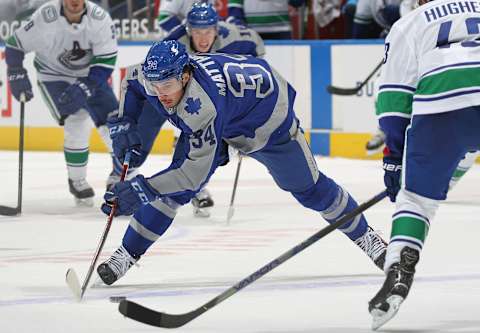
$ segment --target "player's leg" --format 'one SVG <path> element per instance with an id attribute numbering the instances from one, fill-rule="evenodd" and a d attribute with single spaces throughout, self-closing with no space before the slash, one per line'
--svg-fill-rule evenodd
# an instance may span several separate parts
<path id="1" fill-rule="evenodd" d="M 148 249 L 156 240 L 162 236 L 171 225 L 179 207 L 189 202 L 194 197 L 195 193 L 194 191 L 183 194 L 161 199 L 143 206 L 133 214 L 130 220 L 129 225 L 123 237 L 122 244 L 107 261 L 98 266 L 97 272 L 102 280 L 109 285 L 113 283 L 125 274 L 128 270 Z M 185 157 L 184 150 L 188 140 L 185 135 L 180 135 L 179 141 L 176 147 L 172 161 L 172 166 L 182 162 L 182 158 Z"/>
<path id="2" fill-rule="evenodd" d="M 81 205 L 92 206 L 93 202 L 94 191 L 86 180 L 88 156 L 89 154 L 89 140 L 92 127 L 92 123 L 86 110 L 82 109 L 73 114 L 67 114 L 59 107 L 57 102 L 60 95 L 69 85 L 68 82 L 56 81 L 54 82 L 38 82 L 42 96 L 46 104 L 54 119 L 62 126 L 64 126 L 64 151 L 68 175 L 69 190 L 73 195 L 77 204 Z"/>
<path id="3" fill-rule="evenodd" d="M 396 199 L 396 207 L 392 222 L 391 240 L 388 246 L 384 269 L 387 274 L 385 282 L 381 289 L 369 304 L 369 310 L 373 317 L 373 329 L 377 328 L 393 317 L 408 294 L 413 281 L 416 265 L 419 260 L 432 220 L 438 207 L 439 201 L 445 199 L 447 194 L 450 180 L 459 162 L 468 150 L 472 149 L 477 150 L 480 144 L 480 134 L 476 129 L 480 124 L 480 110 L 471 109 L 466 111 L 458 111 L 432 115 L 414 116 L 411 127 L 407 130 L 405 148 L 405 163 L 402 176 L 402 187 Z"/>
<path id="4" fill-rule="evenodd" d="M 269 145 L 261 150 L 249 155 L 266 166 L 279 187 L 292 193 L 295 198 L 304 206 L 320 212 L 325 219 L 331 223 L 358 206 L 357 202 L 343 187 L 339 186 L 336 182 L 319 171 L 312 153 L 300 128 L 295 123 L 290 132 L 281 140 L 274 144 Z M 386 245 L 379 235 L 374 232 L 367 222 L 363 214 L 357 216 L 339 229 L 362 249 L 375 263 L 379 268 L 383 267 Z"/>
<path id="5" fill-rule="evenodd" d="M 476 151 L 474 152 L 468 152 L 465 156 L 459 163 L 450 181 L 449 186 L 449 191 L 451 191 L 456 185 L 461 178 L 465 175 L 468 170 L 472 167 L 480 153 L 480 151 Z"/>

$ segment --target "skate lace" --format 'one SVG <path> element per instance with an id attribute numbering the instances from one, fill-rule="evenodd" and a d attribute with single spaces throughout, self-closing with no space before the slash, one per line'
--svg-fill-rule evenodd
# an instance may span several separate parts
<path id="1" fill-rule="evenodd" d="M 87 179 L 80 179 L 78 180 L 74 180 L 72 181 L 72 185 L 78 192 L 83 191 L 83 190 L 91 188 L 91 187 L 86 180 Z"/>
<path id="2" fill-rule="evenodd" d="M 386 244 L 382 239 L 373 229 L 369 228 L 365 234 L 354 241 L 372 260 L 376 260 L 383 252 L 386 248 Z"/>
<path id="3" fill-rule="evenodd" d="M 106 263 L 112 270 L 118 278 L 124 275 L 128 270 L 131 266 L 135 264 L 137 260 L 132 257 L 122 245 L 120 248 L 115 251 L 112 255 L 106 262 Z"/>

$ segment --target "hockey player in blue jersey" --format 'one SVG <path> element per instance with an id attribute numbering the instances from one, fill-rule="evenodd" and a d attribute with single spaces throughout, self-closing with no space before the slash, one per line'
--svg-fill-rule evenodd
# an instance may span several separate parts
<path id="1" fill-rule="evenodd" d="M 192 54 L 200 52 L 217 52 L 239 54 L 246 54 L 254 56 L 264 56 L 265 52 L 264 43 L 257 33 L 253 30 L 219 21 L 219 16 L 211 4 L 203 3 L 194 3 L 187 15 L 187 19 L 186 23 L 176 28 L 165 40 L 178 40 L 186 46 L 187 53 Z M 153 145 L 154 141 L 167 118 L 155 111 L 154 107 L 147 101 L 144 105 L 144 109 L 138 121 L 138 125 L 142 144 L 142 150 L 132 163 L 132 167 L 139 167 L 148 155 Z M 194 215 L 198 217 L 208 217 L 213 206 L 214 202 L 206 188 L 204 188 L 192 199 L 192 203 L 194 211 Z"/>
<path id="2" fill-rule="evenodd" d="M 182 131 L 170 167 L 149 177 L 138 175 L 131 180 L 117 183 L 104 197 L 103 213 L 110 214 L 112 202 L 117 202 L 117 215 L 132 215 L 121 245 L 110 258 L 98 267 L 96 272 L 108 286 L 124 275 L 127 271 L 169 227 L 174 219 L 178 207 L 190 201 L 195 194 L 208 180 L 218 166 L 227 161 L 227 144 L 265 165 L 280 188 L 291 193 L 304 206 L 319 212 L 330 223 L 358 205 L 346 190 L 318 170 L 314 157 L 308 145 L 293 109 L 296 92 L 288 82 L 264 60 L 255 57 L 224 54 L 201 54 L 189 57 L 184 46 L 176 41 L 165 41 L 154 44 L 150 49 L 144 63 L 128 71 L 123 102 L 118 119 L 111 122 L 111 135 L 115 148 L 124 155 L 127 151 L 142 149 L 138 137 L 137 121 L 142 111 L 143 103 L 147 100 L 173 124 Z M 383 267 L 386 244 L 369 226 L 363 215 L 358 215 L 344 226 L 340 230 L 366 253 L 379 268 Z"/>

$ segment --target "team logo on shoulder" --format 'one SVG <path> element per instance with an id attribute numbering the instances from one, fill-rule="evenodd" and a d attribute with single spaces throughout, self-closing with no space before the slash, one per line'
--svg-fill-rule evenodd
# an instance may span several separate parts
<path id="1" fill-rule="evenodd" d="M 34 25 L 34 21 L 29 21 L 24 27 L 24 29 L 25 31 L 29 31 Z"/>
<path id="2" fill-rule="evenodd" d="M 195 98 L 189 97 L 186 102 L 186 104 L 185 111 L 190 114 L 199 114 L 199 110 L 201 109 L 201 102 L 199 98 L 193 99 Z"/>
<path id="3" fill-rule="evenodd" d="M 57 21 L 58 15 L 56 9 L 53 5 L 45 7 L 44 7 L 41 12 L 42 12 L 42 15 L 46 23 L 50 23 L 55 21 L 56 19 Z"/>
<path id="4" fill-rule="evenodd" d="M 94 6 L 92 9 L 91 16 L 94 19 L 99 20 L 103 20 L 106 15 L 106 13 L 102 8 L 98 6 Z"/>
<path id="5" fill-rule="evenodd" d="M 223 38 L 229 37 L 227 36 L 231 33 L 230 32 L 226 27 L 220 26 L 218 30 L 218 34 Z"/>

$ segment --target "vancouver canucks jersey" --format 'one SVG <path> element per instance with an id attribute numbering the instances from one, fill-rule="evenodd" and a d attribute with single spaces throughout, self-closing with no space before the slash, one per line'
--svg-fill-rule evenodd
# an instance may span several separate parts
<path id="1" fill-rule="evenodd" d="M 221 150 L 222 140 L 242 152 L 249 153 L 257 151 L 274 141 L 284 136 L 295 126 L 293 108 L 295 90 L 265 61 L 256 57 L 222 54 L 200 54 L 192 57 L 193 72 L 192 77 L 185 89 L 184 96 L 176 107 L 167 110 L 163 107 L 156 96 L 150 93 L 144 86 L 144 79 L 140 65 L 130 69 L 123 84 L 120 105 L 120 115 L 127 116 L 133 119 L 138 119 L 146 99 L 160 113 L 167 117 L 182 133 L 180 141 L 185 140 L 183 156 L 179 157 L 176 150 L 176 157 L 169 168 L 151 177 L 148 182 L 162 195 L 182 194 L 191 191 L 197 191 L 208 179 L 215 169 Z"/>
<path id="2" fill-rule="evenodd" d="M 288 11 L 288 0 L 229 0 L 228 5 L 229 15 L 240 18 L 244 17 L 247 25 L 259 33 L 269 33 L 291 31 L 290 17 Z"/>
<path id="3" fill-rule="evenodd" d="M 258 34 L 254 30 L 220 21 L 218 24 L 218 31 L 217 36 L 211 48 L 210 52 L 228 53 L 237 54 L 245 54 L 260 57 L 264 56 L 265 52 L 264 42 Z M 181 28 L 177 29 L 164 39 L 167 40 L 177 40 L 185 45 L 189 54 L 196 53 L 191 42 L 190 37 L 187 33 L 185 25 L 182 25 Z"/>
<path id="4" fill-rule="evenodd" d="M 404 128 L 413 115 L 433 114 L 451 111 L 475 105 L 480 105 L 480 43 L 476 40 L 480 38 L 479 26 L 480 20 L 480 1 L 435 0 L 419 7 L 395 23 L 385 41 L 385 56 L 379 86 L 379 93 L 377 103 L 377 113 L 382 128 L 387 131 L 387 145 L 389 135 L 403 138 Z"/>
<path id="5" fill-rule="evenodd" d="M 25 26 L 17 29 L 7 42 L 7 46 L 24 53 L 35 52 L 34 64 L 38 72 L 39 81 L 56 81 L 88 76 L 89 70 L 93 65 L 113 70 L 117 55 L 117 43 L 114 26 L 108 13 L 98 6 L 88 1 L 85 2 L 86 10 L 79 24 L 70 24 L 63 13 L 62 1 L 55 0 L 45 4 L 35 11 L 30 20 Z"/>

